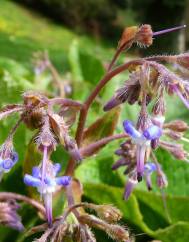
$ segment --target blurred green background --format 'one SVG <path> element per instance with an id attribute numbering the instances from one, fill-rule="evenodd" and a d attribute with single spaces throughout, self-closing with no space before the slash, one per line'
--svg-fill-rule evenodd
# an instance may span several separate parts
<path id="1" fill-rule="evenodd" d="M 60 73 L 62 81 L 70 81 L 72 88 L 71 98 L 83 101 L 105 72 L 105 67 L 111 59 L 124 26 L 146 23 L 151 24 L 155 31 L 189 22 L 189 1 L 165 0 L 95 0 L 21 0 L 14 1 L 0 0 L 0 105 L 2 106 L 8 103 L 20 102 L 23 91 L 32 89 L 50 93 L 56 96 L 56 91 L 51 84 L 52 78 L 48 70 L 36 77 L 32 61 L 32 56 L 34 52 L 47 50 L 54 65 Z M 131 233 L 136 241 L 146 242 L 156 240 L 164 242 L 189 242 L 189 165 L 182 161 L 176 160 L 164 151 L 158 149 L 158 158 L 164 170 L 168 177 L 169 185 L 165 191 L 167 206 L 167 211 L 164 206 L 161 192 L 154 186 L 153 192 L 147 192 L 144 184 L 140 184 L 127 203 L 122 199 L 123 189 L 126 178 L 122 175 L 123 169 L 112 173 L 111 165 L 118 158 L 113 154 L 121 141 L 108 144 L 97 156 L 86 159 L 76 170 L 76 177 L 80 179 L 84 185 L 84 200 L 100 203 L 111 203 L 121 209 L 124 215 L 121 223 L 127 225 Z M 27 160 L 35 162 L 34 150 L 32 145 L 27 148 L 33 133 L 25 129 L 24 125 L 19 128 L 15 138 L 15 145 L 20 157 L 20 161 L 14 169 L 4 177 L 0 187 L 0 191 L 12 191 L 28 195 L 28 191 L 22 181 L 23 171 L 28 165 Z M 185 51 L 189 45 L 189 32 L 187 27 L 186 30 L 157 37 L 153 46 L 148 49 L 139 50 L 135 48 L 121 58 L 119 62 L 142 56 L 154 54 L 173 54 Z M 87 121 L 89 126 L 98 117 L 103 116 L 104 124 L 100 126 L 98 132 L 94 135 L 93 140 L 107 135 L 107 127 L 115 124 L 115 117 L 118 113 L 103 114 L 102 107 L 115 91 L 128 77 L 128 73 L 124 73 L 114 78 L 103 90 L 93 105 Z M 178 99 L 175 97 L 167 99 L 167 121 L 180 118 L 188 122 L 188 111 Z M 11 242 L 32 241 L 32 237 L 26 238 L 21 234 L 7 228 L 0 227 L 0 242 Z M 23 222 L 27 229 L 40 223 L 33 209 L 25 205 L 19 212 L 23 217 Z M 116 125 L 116 133 L 122 132 L 122 119 L 135 119 L 138 106 L 126 106 L 122 107 L 119 121 Z M 14 117 L 0 122 L 0 140 L 2 144 L 11 127 L 16 122 Z M 68 157 L 59 147 L 53 155 L 53 160 L 59 162 L 65 167 Z M 54 203 L 55 214 L 61 213 L 63 209 L 63 198 L 59 196 Z M 113 241 L 104 234 L 97 232 L 97 242 Z M 31 196 L 36 195 L 29 191 Z M 76 129 L 74 125 L 72 132 Z"/>

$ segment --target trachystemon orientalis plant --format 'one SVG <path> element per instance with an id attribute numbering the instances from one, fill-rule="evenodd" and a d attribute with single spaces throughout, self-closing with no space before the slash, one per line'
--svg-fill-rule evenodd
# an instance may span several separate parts
<path id="1" fill-rule="evenodd" d="M 122 216 L 121 212 L 112 205 L 104 204 L 98 205 L 81 201 L 82 191 L 82 184 L 74 178 L 74 169 L 85 159 L 95 154 L 107 144 L 115 139 L 124 139 L 119 148 L 115 152 L 119 158 L 112 166 L 113 170 L 125 165 L 126 184 L 123 198 L 127 200 L 136 185 L 144 179 L 148 189 L 152 189 L 151 175 L 155 171 L 157 178 L 157 186 L 164 189 L 168 184 L 167 178 L 156 158 L 156 149 L 160 147 L 166 150 L 178 159 L 188 161 L 188 155 L 180 141 L 185 140 L 184 135 L 189 126 L 182 120 L 174 120 L 168 123 L 166 121 L 166 107 L 165 94 L 178 96 L 186 107 L 189 108 L 189 83 L 184 79 L 189 66 L 189 53 L 170 56 L 164 55 L 132 60 L 121 65 L 115 66 L 119 55 L 129 49 L 135 43 L 142 47 L 147 47 L 153 44 L 153 38 L 157 35 L 180 29 L 186 26 L 178 27 L 157 32 L 153 32 L 150 25 L 145 24 L 138 27 L 129 27 L 125 29 L 120 40 L 115 54 L 104 76 L 93 90 L 84 103 L 66 98 L 72 90 L 70 85 L 61 81 L 58 73 L 49 59 L 47 53 L 37 56 L 35 71 L 37 75 L 47 69 L 51 72 L 54 81 L 59 91 L 59 97 L 54 97 L 31 91 L 22 94 L 23 104 L 11 104 L 4 107 L 0 110 L 0 120 L 18 112 L 20 117 L 0 149 L 0 173 L 1 179 L 17 164 L 19 157 L 14 148 L 13 141 L 14 135 L 21 122 L 29 129 L 35 130 L 33 140 L 38 151 L 41 155 L 41 161 L 29 172 L 23 176 L 23 185 L 34 187 L 39 193 L 39 199 L 34 199 L 20 194 L 5 192 L 0 192 L 0 220 L 1 224 L 20 230 L 25 229 L 17 212 L 19 206 L 17 202 L 22 201 L 34 206 L 39 212 L 40 218 L 47 222 L 30 229 L 29 234 L 45 231 L 41 237 L 35 240 L 39 242 L 50 241 L 65 241 L 92 242 L 96 241 L 92 228 L 103 230 L 114 240 L 129 242 L 131 238 L 127 228 L 118 224 Z M 140 108 L 137 120 L 123 120 L 123 133 L 109 136 L 83 146 L 86 127 L 86 121 L 89 109 L 101 90 L 115 76 L 125 71 L 129 71 L 129 77 L 119 89 L 115 90 L 115 94 L 104 106 L 104 111 L 107 112 L 119 105 L 131 105 L 137 102 Z M 69 158 L 65 171 L 61 171 L 61 164 L 51 161 L 51 155 L 56 149 L 58 145 L 68 152 Z M 65 194 L 64 212 L 58 217 L 53 217 L 52 205 L 54 196 L 58 191 Z M 70 128 L 74 122 L 78 123 L 75 137 L 71 136 Z M 168 69 L 162 62 L 177 65 L 177 70 Z M 90 209 L 95 213 L 89 214 Z M 77 114 L 79 117 L 77 122 Z"/>

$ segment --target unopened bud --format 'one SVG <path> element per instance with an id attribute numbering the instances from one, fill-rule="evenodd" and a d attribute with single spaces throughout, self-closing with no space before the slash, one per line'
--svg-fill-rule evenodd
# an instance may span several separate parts
<path id="1" fill-rule="evenodd" d="M 96 228 L 104 231 L 113 239 L 117 241 L 121 241 L 128 242 L 129 240 L 129 232 L 123 227 L 119 225 L 110 224 L 98 218 L 93 215 L 86 214 L 79 217 L 79 221 L 85 224 L 86 224 L 90 227 Z"/>
<path id="2" fill-rule="evenodd" d="M 122 214 L 120 210 L 116 208 L 111 205 L 96 205 L 92 204 L 90 207 L 95 210 L 98 216 L 99 217 L 105 221 L 109 223 L 114 223 L 120 220 L 122 216 Z"/>
<path id="3" fill-rule="evenodd" d="M 182 138 L 183 134 L 184 133 L 178 132 L 177 132 L 170 130 L 171 131 L 167 131 L 166 134 L 168 136 L 172 139 L 174 140 L 178 140 Z"/>
<path id="4" fill-rule="evenodd" d="M 149 47 L 148 46 L 152 45 L 153 41 L 152 37 L 153 35 L 153 33 L 150 25 L 146 24 L 145 24 L 141 26 L 138 31 L 136 35 L 136 42 L 140 45 L 145 46 Z"/>
<path id="5" fill-rule="evenodd" d="M 188 127 L 187 123 L 181 120 L 177 120 L 173 121 L 164 125 L 164 128 L 168 128 L 174 131 L 179 132 L 185 132 L 188 128 Z"/>

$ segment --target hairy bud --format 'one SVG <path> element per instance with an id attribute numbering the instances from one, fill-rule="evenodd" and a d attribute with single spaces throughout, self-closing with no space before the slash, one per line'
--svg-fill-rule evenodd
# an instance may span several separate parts
<path id="1" fill-rule="evenodd" d="M 112 238 L 118 241 L 127 242 L 129 241 L 129 232 L 122 227 L 123 226 L 112 224 L 110 224 L 100 219 L 99 219 L 93 215 L 89 215 L 87 214 L 79 217 L 79 221 L 83 223 L 88 225 L 90 227 L 96 228 L 104 231 Z"/>
<path id="2" fill-rule="evenodd" d="M 170 123 L 166 123 L 164 126 L 164 128 L 167 128 L 172 130 L 176 132 L 183 132 L 187 131 L 188 127 L 187 123 L 181 120 L 176 120 L 172 121 Z"/>
<path id="3" fill-rule="evenodd" d="M 2 225 L 10 227 L 17 230 L 22 231 L 24 228 L 24 226 L 22 225 L 20 216 L 17 214 L 16 210 L 19 209 L 19 205 L 13 200 L 6 202 L 0 202 L 0 222 Z"/>
<path id="4" fill-rule="evenodd" d="M 122 215 L 121 211 L 113 206 L 108 204 L 106 205 L 102 205 L 88 204 L 87 207 L 92 209 L 96 211 L 98 217 L 99 217 L 105 221 L 109 223 L 114 223 L 120 220 L 122 216 Z"/>

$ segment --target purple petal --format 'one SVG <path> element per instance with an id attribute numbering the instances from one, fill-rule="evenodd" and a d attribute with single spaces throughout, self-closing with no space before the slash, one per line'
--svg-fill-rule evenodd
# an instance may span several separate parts
<path id="1" fill-rule="evenodd" d="M 49 186 L 56 186 L 56 182 L 55 179 L 48 177 L 47 176 L 44 180 L 45 184 L 47 184 Z"/>
<path id="2" fill-rule="evenodd" d="M 106 103 L 103 109 L 104 111 L 108 111 L 117 106 L 121 104 L 123 102 L 115 97 L 114 96 L 111 100 Z"/>
<path id="3" fill-rule="evenodd" d="M 60 163 L 55 163 L 53 167 L 55 174 L 55 176 L 60 172 L 61 168 L 61 167 Z"/>
<path id="4" fill-rule="evenodd" d="M 56 184 L 58 185 L 67 186 L 69 185 L 71 181 L 71 177 L 69 176 L 61 176 L 63 177 L 59 177 L 54 180 L 56 180 Z"/>
<path id="5" fill-rule="evenodd" d="M 131 121 L 127 120 L 126 119 L 123 123 L 123 125 L 125 132 L 133 138 L 139 138 L 141 136 L 140 132 L 136 130 L 136 129 L 133 125 Z"/>
<path id="6" fill-rule="evenodd" d="M 40 179 L 34 177 L 30 175 L 26 174 L 24 177 L 24 183 L 29 186 L 35 187 L 39 187 L 41 184 L 41 183 Z"/>
<path id="7" fill-rule="evenodd" d="M 157 170 L 157 168 L 155 164 L 156 163 L 148 162 L 147 162 L 144 167 L 145 172 L 149 173 L 153 173 L 152 172 Z"/>
<path id="8" fill-rule="evenodd" d="M 40 176 L 41 176 L 39 167 L 35 166 L 32 168 L 32 176 L 36 178 L 40 178 Z"/>
<path id="9" fill-rule="evenodd" d="M 162 134 L 162 129 L 159 127 L 155 125 L 153 125 L 151 126 L 143 132 L 144 137 L 149 140 L 152 140 L 160 138 L 160 137 Z"/>
<path id="10" fill-rule="evenodd" d="M 138 183 L 137 180 L 136 180 L 129 178 L 128 182 L 126 184 L 124 195 L 124 199 L 127 200 L 128 200 L 128 199 L 132 192 L 134 188 L 137 184 Z"/>
<path id="11" fill-rule="evenodd" d="M 9 170 L 14 166 L 14 162 L 10 159 L 9 158 L 4 160 L 3 161 L 2 166 L 4 170 Z"/>

